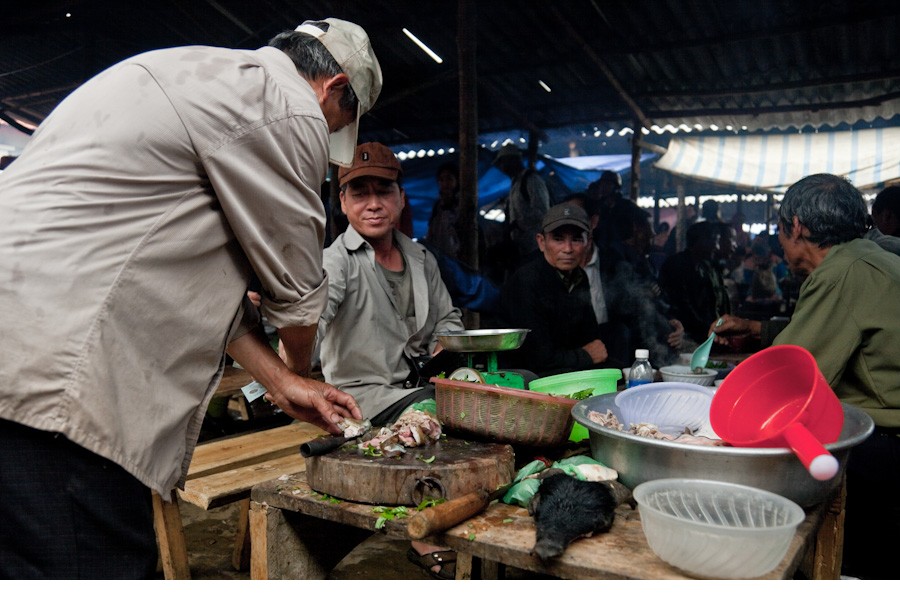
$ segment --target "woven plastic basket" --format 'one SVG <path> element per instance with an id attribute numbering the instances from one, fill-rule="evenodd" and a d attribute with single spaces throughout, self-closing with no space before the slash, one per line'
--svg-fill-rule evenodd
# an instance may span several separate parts
<path id="1" fill-rule="evenodd" d="M 551 446 L 565 443 L 571 430 L 573 421 L 571 410 L 577 401 L 544 393 L 434 377 L 430 380 L 436 387 L 437 416 L 446 429 L 471 433 L 494 441 L 532 446 Z"/>

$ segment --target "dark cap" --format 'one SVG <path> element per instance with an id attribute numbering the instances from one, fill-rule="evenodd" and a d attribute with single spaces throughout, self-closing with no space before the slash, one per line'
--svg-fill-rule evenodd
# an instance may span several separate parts
<path id="1" fill-rule="evenodd" d="M 590 225 L 587 213 L 580 207 L 576 205 L 568 203 L 556 204 L 548 210 L 542 222 L 542 231 L 550 232 L 560 227 L 568 225 L 577 227 L 586 232 L 590 232 Z"/>
<path id="2" fill-rule="evenodd" d="M 340 167 L 338 174 L 339 183 L 341 187 L 353 180 L 365 176 L 374 176 L 396 182 L 402 173 L 402 168 L 400 162 L 396 157 L 391 149 L 377 142 L 369 142 L 358 145 L 355 150 L 352 165 L 348 167 Z"/>

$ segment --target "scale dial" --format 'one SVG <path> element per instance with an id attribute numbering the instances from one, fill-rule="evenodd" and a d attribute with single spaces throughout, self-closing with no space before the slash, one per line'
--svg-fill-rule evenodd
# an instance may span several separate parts
<path id="1" fill-rule="evenodd" d="M 449 377 L 450 380 L 459 381 L 464 381 L 478 383 L 485 383 L 485 380 L 482 374 L 478 371 L 472 368 L 466 367 L 461 367 L 452 372 Z"/>

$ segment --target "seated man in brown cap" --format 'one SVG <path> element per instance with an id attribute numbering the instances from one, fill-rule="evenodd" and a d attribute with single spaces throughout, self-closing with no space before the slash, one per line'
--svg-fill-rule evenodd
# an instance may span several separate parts
<path id="1" fill-rule="evenodd" d="M 590 224 L 586 211 L 572 204 L 564 203 L 553 206 L 543 218 L 541 232 L 535 236 L 542 255 L 521 267 L 507 281 L 500 295 L 504 322 L 510 327 L 530 329 L 522 347 L 515 351 L 502 353 L 499 358 L 511 368 L 529 369 L 541 376 L 594 368 L 608 362 L 609 352 L 603 340 L 608 327 L 598 324 L 591 301 L 590 283 L 581 265 L 590 243 Z M 612 367 L 625 366 L 606 364 Z"/>
<path id="2" fill-rule="evenodd" d="M 355 397 L 364 415 L 376 425 L 389 424 L 411 403 L 433 395 L 433 390 L 425 390 L 425 395 L 419 394 L 420 388 L 404 384 L 410 375 L 412 359 L 431 356 L 441 350 L 435 332 L 463 329 L 460 310 L 453 306 L 434 256 L 395 227 L 404 205 L 400 162 L 389 148 L 377 142 L 358 145 L 352 166 L 339 168 L 341 208 L 350 225 L 324 252 L 324 267 L 329 279 L 329 298 L 319 324 L 320 353 L 323 373 L 327 381 Z"/>
<path id="3" fill-rule="evenodd" d="M 320 354 L 323 373 L 327 382 L 355 397 L 364 415 L 375 425 L 389 425 L 412 405 L 425 408 L 434 397 L 434 384 L 419 386 L 412 361 L 433 355 L 441 350 L 435 332 L 463 329 L 460 311 L 454 307 L 441 276 L 435 257 L 396 228 L 404 205 L 400 162 L 389 148 L 379 143 L 365 143 L 357 147 L 352 166 L 339 168 L 340 202 L 350 226 L 324 251 L 324 266 L 329 282 L 328 301 L 319 323 Z M 454 578 L 455 552 L 415 541 L 408 555 L 410 560 L 439 578 Z"/>

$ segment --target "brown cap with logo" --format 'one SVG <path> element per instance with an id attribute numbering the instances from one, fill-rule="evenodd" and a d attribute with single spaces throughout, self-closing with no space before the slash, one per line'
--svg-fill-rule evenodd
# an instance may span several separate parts
<path id="1" fill-rule="evenodd" d="M 365 176 L 374 176 L 396 182 L 402 173 L 402 168 L 400 162 L 396 157 L 391 149 L 377 142 L 369 142 L 357 145 L 352 163 L 349 167 L 340 167 L 338 173 L 338 180 L 341 187 L 354 179 Z"/>
<path id="2" fill-rule="evenodd" d="M 587 213 L 580 207 L 576 205 L 568 203 L 561 203 L 550 208 L 546 214 L 542 222 L 542 231 L 549 232 L 565 225 L 574 226 L 586 232 L 590 232 L 590 223 Z"/>

